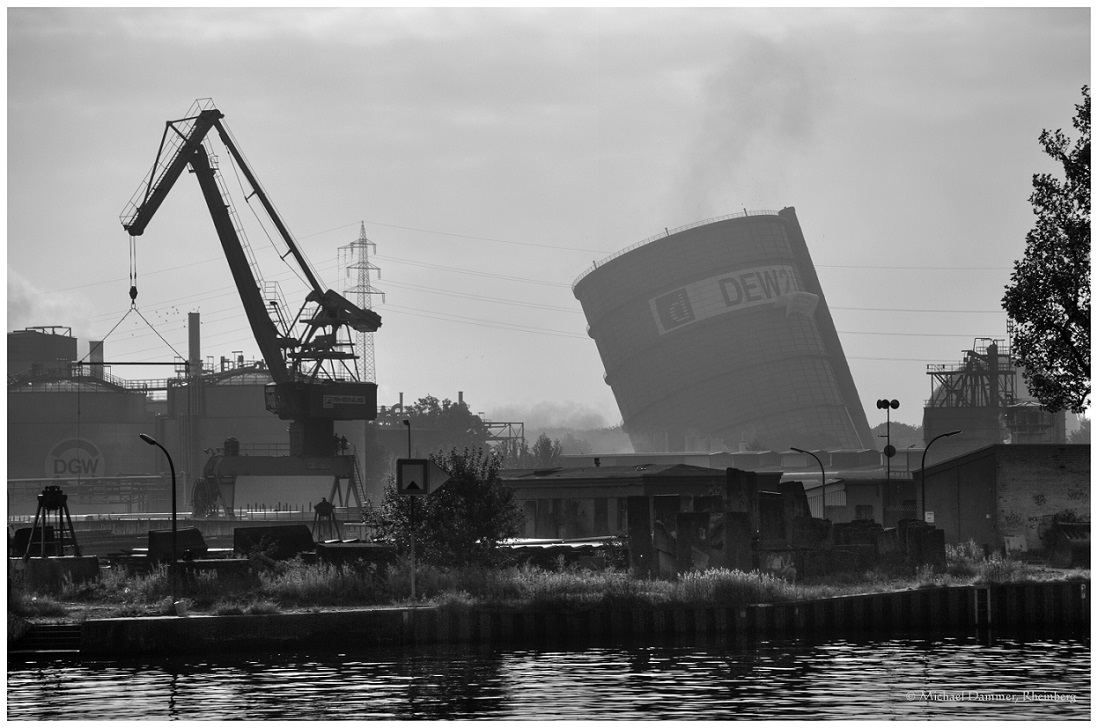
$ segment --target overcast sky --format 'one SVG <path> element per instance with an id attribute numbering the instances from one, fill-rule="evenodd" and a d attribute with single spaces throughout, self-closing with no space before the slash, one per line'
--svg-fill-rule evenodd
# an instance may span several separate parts
<path id="1" fill-rule="evenodd" d="M 89 340 L 105 339 L 108 361 L 166 361 L 187 351 L 186 313 L 201 312 L 204 355 L 259 357 L 197 186 L 184 176 L 136 246 L 137 312 L 129 313 L 129 239 L 118 217 L 152 164 L 166 120 L 182 118 L 196 98 L 213 98 L 260 180 L 327 286 L 341 291 L 353 283 L 340 268 L 338 249 L 356 239 L 363 221 L 381 273 L 373 303 L 384 322 L 374 339 L 380 404 L 432 395 L 466 402 L 489 419 L 594 426 L 617 425 L 620 415 L 571 284 L 592 262 L 669 228 L 739 211 L 795 207 L 871 425 L 884 420 L 876 399 L 900 399 L 892 420 L 920 425 L 931 383 L 926 364 L 959 361 L 976 338 L 1007 336 L 1000 299 L 1034 218 L 1028 201 L 1034 172 L 1057 171 L 1036 141 L 1042 129 L 1070 128 L 1082 86 L 1090 83 L 1090 10 L 1082 9 L 597 9 L 282 9 L 8 9 L 8 330 L 45 325 L 71 326 L 84 354 Z M 292 301 L 295 279 L 262 234 L 248 233 L 265 279 L 280 281 Z M 171 369 L 113 369 L 120 378 L 164 377 Z M 237 187 L 234 202 L 244 220 L 253 218 Z"/>

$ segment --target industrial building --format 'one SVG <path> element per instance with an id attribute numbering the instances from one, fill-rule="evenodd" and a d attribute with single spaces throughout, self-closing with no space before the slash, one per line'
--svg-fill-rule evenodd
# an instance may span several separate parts
<path id="1" fill-rule="evenodd" d="M 813 448 L 864 449 L 876 446 L 793 207 L 774 212 L 737 214 L 689 225 L 634 245 L 596 264 L 575 281 L 572 292 L 581 303 L 623 419 L 623 425 L 636 451 L 728 450 L 748 441 L 781 448 L 794 441 Z"/>
<path id="2" fill-rule="evenodd" d="M 1090 522 L 1090 445 L 1040 444 L 994 444 L 928 466 L 915 474 L 916 491 L 930 522 L 944 531 L 947 542 L 960 543 L 971 540 L 988 550 L 1035 551 L 1047 547 L 1042 538 L 1057 519 Z"/>
<path id="3" fill-rule="evenodd" d="M 604 492 L 612 474 L 647 473 L 651 477 L 678 465 L 702 470 L 723 472 L 730 468 L 753 473 L 772 488 L 782 483 L 802 483 L 811 516 L 839 523 L 861 520 L 872 520 L 887 528 L 895 527 L 901 520 L 917 518 L 917 503 L 912 472 L 921 465 L 922 448 L 900 448 L 891 460 L 876 450 L 820 450 L 809 453 L 787 450 L 781 451 L 695 453 L 616 453 L 561 457 L 561 475 L 570 474 L 574 478 L 590 478 L 590 493 Z M 525 481 L 507 481 L 521 494 L 531 493 L 526 484 L 538 481 L 528 476 Z M 695 492 L 684 488 L 683 495 Z M 569 490 L 570 497 L 581 497 Z"/>
<path id="4" fill-rule="evenodd" d="M 139 433 L 149 431 L 157 413 L 157 405 L 149 399 L 148 382 L 131 385 L 110 375 L 101 364 L 102 345 L 92 342 L 90 363 L 76 364 L 77 341 L 67 326 L 44 326 L 8 333 L 7 513 L 34 515 L 38 496 L 45 484 L 60 484 L 69 493 L 69 509 L 79 514 L 94 506 L 95 512 L 128 512 L 170 509 L 168 493 L 171 481 L 155 476 L 160 470 L 155 452 L 139 440 Z"/>
<path id="5" fill-rule="evenodd" d="M 72 514 L 169 512 L 172 469 L 178 481 L 177 506 L 180 513 L 191 513 L 192 488 L 212 454 L 224 454 L 227 446 L 242 455 L 287 455 L 289 448 L 288 425 L 265 409 L 264 388 L 272 379 L 262 363 L 222 357 L 218 362 L 200 357 L 198 314 L 190 314 L 188 324 L 192 339 L 188 362 L 169 366 L 164 379 L 132 380 L 113 375 L 105 342 L 90 342 L 87 360 L 77 360 L 77 341 L 67 326 L 36 327 L 8 333 L 8 515 L 34 515 L 38 495 L 47 484 L 62 485 Z M 243 475 L 237 495 L 237 509 L 309 508 L 323 497 L 331 497 L 332 477 L 265 478 L 261 486 L 257 478 Z M 348 439 L 348 449 L 353 455 L 363 439 L 363 422 L 346 422 L 339 432 Z M 149 434 L 173 454 L 170 466 L 158 448 L 150 447 L 139 438 L 142 433 Z M 352 504 L 344 482 L 340 492 L 348 506 Z"/>
<path id="6" fill-rule="evenodd" d="M 353 484 L 345 472 L 335 483 L 333 474 L 290 472 L 290 424 L 265 409 L 265 390 L 273 379 L 265 364 L 240 357 L 202 357 L 199 314 L 188 314 L 189 360 L 167 365 L 163 379 L 128 379 L 114 374 L 128 369 L 109 361 L 110 342 L 91 341 L 87 358 L 77 358 L 78 341 L 68 326 L 41 326 L 8 333 L 7 514 L 33 517 L 44 486 L 59 485 L 68 497 L 68 508 L 73 515 L 170 512 L 171 470 L 177 478 L 177 511 L 189 515 L 196 507 L 192 491 L 213 456 L 243 455 L 252 472 L 240 472 L 235 479 L 233 508 L 237 513 L 299 510 L 308 513 L 322 497 L 342 507 L 356 507 L 363 501 L 382 502 L 386 475 L 397 458 L 406 456 L 409 432 L 403 400 L 392 406 L 382 406 L 369 427 L 364 420 L 339 422 L 332 450 L 355 459 Z M 522 422 L 484 422 L 490 445 L 504 452 L 524 437 Z M 442 447 L 442 432 L 415 426 L 413 457 L 424 457 Z M 145 432 L 171 452 L 170 466 L 159 448 L 151 447 L 138 437 Z"/>
<path id="7" fill-rule="evenodd" d="M 931 395 L 925 404 L 923 418 L 924 442 L 929 443 L 943 435 L 928 454 L 928 464 L 950 459 L 986 446 L 1004 443 L 1019 444 L 1062 444 L 1066 442 L 1067 412 L 1047 412 L 1031 396 L 1026 386 L 1022 369 L 1013 364 L 1009 341 L 993 338 L 975 338 L 972 347 L 964 351 L 962 361 L 927 365 L 927 372 L 931 379 Z"/>

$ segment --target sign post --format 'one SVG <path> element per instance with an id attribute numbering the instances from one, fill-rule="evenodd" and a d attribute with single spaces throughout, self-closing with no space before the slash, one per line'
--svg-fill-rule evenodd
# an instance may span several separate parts
<path id="1" fill-rule="evenodd" d="M 439 488 L 449 480 L 450 474 L 428 459 L 408 459 L 397 459 L 397 495 L 410 497 L 409 510 L 410 547 L 411 569 L 411 597 L 414 603 L 416 597 L 415 570 L 415 500 L 417 496 L 426 496 L 433 490 Z"/>

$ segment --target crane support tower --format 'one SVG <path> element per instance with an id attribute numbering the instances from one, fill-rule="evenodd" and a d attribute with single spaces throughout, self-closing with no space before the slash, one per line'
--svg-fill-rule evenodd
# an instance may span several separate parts
<path id="1" fill-rule="evenodd" d="M 376 419 L 376 383 L 358 378 L 351 332 L 374 333 L 382 325 L 379 314 L 356 305 L 334 291 L 323 287 L 221 120 L 225 115 L 208 99 L 197 100 L 185 118 L 167 122 L 152 170 L 119 218 L 124 229 L 132 236 L 141 236 L 184 170 L 189 168 L 197 180 L 228 263 L 250 327 L 271 376 L 264 393 L 266 409 L 284 420 L 290 420 L 290 457 L 283 463 L 271 463 L 272 469 L 290 475 L 298 462 L 313 476 L 330 470 L 337 478 L 350 464 L 336 461 L 351 458 L 335 454 L 334 421 Z M 251 189 L 249 196 L 257 198 L 288 251 L 283 260 L 295 263 L 310 288 L 295 318 L 283 317 L 280 307 L 265 296 L 241 239 L 211 151 L 207 147 L 207 137 L 215 130 Z M 241 470 L 240 456 L 214 456 L 222 462 L 206 464 L 206 476 L 220 480 L 223 504 L 231 508 L 231 478 Z M 254 456 L 244 458 L 253 467 L 258 465 Z"/>

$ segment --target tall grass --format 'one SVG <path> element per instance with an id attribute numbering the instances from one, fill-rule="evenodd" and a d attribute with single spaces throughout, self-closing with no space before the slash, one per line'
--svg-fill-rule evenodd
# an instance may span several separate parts
<path id="1" fill-rule="evenodd" d="M 981 546 L 971 540 L 967 542 L 946 547 L 947 562 L 946 573 L 954 578 L 953 583 L 988 584 L 1042 580 L 1047 578 L 1046 571 L 997 552 L 986 554 Z"/>
<path id="2" fill-rule="evenodd" d="M 679 580 L 671 583 L 671 601 L 684 604 L 723 604 L 738 605 L 792 601 L 804 596 L 803 588 L 799 596 L 795 585 L 774 575 L 757 571 L 747 572 L 724 569 L 713 569 L 703 572 L 691 572 L 680 576 Z"/>
<path id="3" fill-rule="evenodd" d="M 666 605 L 743 604 L 788 601 L 804 596 L 804 588 L 798 588 L 778 577 L 756 571 L 748 573 L 733 570 L 719 569 L 683 574 L 678 580 L 638 579 L 624 572 L 612 570 L 595 571 L 573 568 L 553 570 L 524 566 L 501 570 L 466 569 L 448 576 L 460 578 L 446 586 L 436 573 L 427 592 L 420 593 L 436 602 L 454 605 L 476 604 L 492 607 L 519 607 L 548 610 L 560 610 L 611 607 L 625 608 Z"/>
<path id="4" fill-rule="evenodd" d="M 926 567 L 904 574 L 882 568 L 857 574 L 831 575 L 796 584 L 773 574 L 722 569 L 686 573 L 673 580 L 637 578 L 620 569 L 590 570 L 558 563 L 554 570 L 534 566 L 445 568 L 420 564 L 416 570 L 416 603 L 443 605 L 455 608 L 526 608 L 548 610 L 578 610 L 599 607 L 625 608 L 668 605 L 737 605 L 784 602 L 856 593 L 882 592 L 929 586 L 989 584 L 1065 577 L 1062 572 L 1055 572 L 996 554 L 987 555 L 973 542 L 948 547 L 945 570 Z M 220 614 L 257 614 L 289 609 L 411 604 L 411 567 L 406 559 L 384 568 L 367 565 L 337 565 L 299 560 L 277 563 L 246 579 L 224 579 L 206 573 L 177 586 L 175 597 L 183 599 L 188 609 Z M 76 585 L 67 581 L 55 595 L 28 594 L 16 580 L 9 584 L 9 612 L 26 618 L 55 617 L 109 605 L 117 616 L 137 616 L 170 612 L 172 591 L 167 568 L 163 565 L 141 576 L 116 569 L 104 569 L 98 581 Z M 1089 578 L 1089 570 L 1081 570 L 1075 578 Z"/>
<path id="5" fill-rule="evenodd" d="M 297 559 L 281 564 L 278 568 L 260 573 L 257 597 L 286 605 L 301 606 L 343 606 L 370 605 L 388 602 L 390 595 L 389 588 L 379 579 L 374 567 L 356 567 L 323 563 L 309 563 Z"/>

